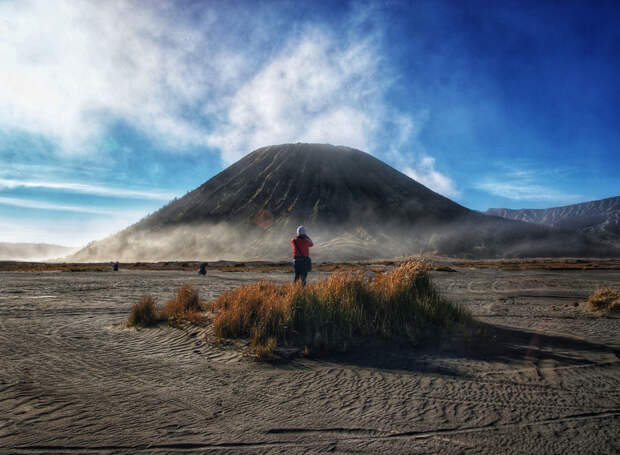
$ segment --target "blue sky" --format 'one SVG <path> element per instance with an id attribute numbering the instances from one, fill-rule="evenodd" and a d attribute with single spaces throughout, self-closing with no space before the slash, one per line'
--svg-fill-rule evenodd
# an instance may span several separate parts
<path id="1" fill-rule="evenodd" d="M 122 229 L 197 186 L 259 146 L 288 142 L 326 142 L 365 150 L 440 193 L 468 207 L 482 211 L 490 207 L 549 207 L 620 195 L 620 83 L 620 12 L 613 2 L 389 1 L 361 2 L 224 1 L 166 2 L 24 1 L 0 0 L 0 241 L 37 241 L 79 246 Z"/>

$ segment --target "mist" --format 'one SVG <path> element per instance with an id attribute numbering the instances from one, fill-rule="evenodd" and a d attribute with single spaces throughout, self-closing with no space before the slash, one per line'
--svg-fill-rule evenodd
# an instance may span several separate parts
<path id="1" fill-rule="evenodd" d="M 458 221 L 441 226 L 417 225 L 404 227 L 392 224 L 379 223 L 359 225 L 348 222 L 340 224 L 325 224 L 305 223 L 306 228 L 315 245 L 309 252 L 315 262 L 354 260 L 388 259 L 421 254 L 473 258 L 551 257 L 568 256 L 610 256 L 618 248 L 598 244 L 571 232 L 519 223 L 482 215 L 481 223 L 475 223 L 470 220 Z M 290 243 L 295 234 L 296 225 L 290 222 L 265 228 L 255 225 L 235 225 L 221 221 L 220 223 L 196 223 L 145 230 L 134 226 L 98 242 L 92 242 L 67 259 L 76 262 L 93 262 L 116 261 L 124 262 L 187 261 L 245 261 L 250 260 L 285 261 L 290 259 L 292 250 Z"/>
<path id="2" fill-rule="evenodd" d="M 42 261 L 53 260 L 76 252 L 79 248 L 41 243 L 14 243 L 0 242 L 0 260 L 11 261 Z"/>
<path id="3" fill-rule="evenodd" d="M 98 242 L 92 242 L 68 259 L 72 261 L 87 262 L 119 261 L 124 262 L 149 261 L 184 261 L 253 260 L 284 261 L 290 259 L 292 248 L 290 243 L 295 234 L 296 225 L 285 228 L 275 227 L 264 229 L 257 226 L 238 227 L 228 223 L 199 223 L 146 231 L 129 228 L 122 232 Z M 310 253 L 314 261 L 357 260 L 400 256 L 422 252 L 419 239 L 407 236 L 405 232 L 387 234 L 378 232 L 376 228 L 369 230 L 359 227 L 347 226 L 315 226 L 307 224 L 308 233 L 315 244 Z"/>

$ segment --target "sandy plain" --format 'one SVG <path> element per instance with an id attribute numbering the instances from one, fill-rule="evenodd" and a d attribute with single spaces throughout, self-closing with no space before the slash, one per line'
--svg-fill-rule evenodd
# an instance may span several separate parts
<path id="1" fill-rule="evenodd" d="M 131 305 L 148 292 L 164 303 L 179 285 L 190 281 L 207 301 L 223 291 L 256 279 L 290 280 L 290 272 L 210 271 L 205 278 L 186 270 L 122 270 L 118 272 L 0 272 L 0 453 L 89 453 L 98 454 L 137 453 L 504 453 L 618 453 L 620 449 L 620 318 L 588 313 L 581 304 L 593 290 L 607 285 L 620 286 L 619 270 L 520 270 L 476 269 L 454 266 L 455 272 L 432 272 L 436 283 L 446 297 L 466 306 L 487 329 L 484 336 L 461 346 L 452 344 L 413 348 L 376 343 L 342 354 L 263 364 L 243 355 L 243 343 L 219 346 L 208 336 L 209 328 L 165 327 L 137 330 L 123 327 Z M 313 280 L 326 272 L 313 273 Z"/>

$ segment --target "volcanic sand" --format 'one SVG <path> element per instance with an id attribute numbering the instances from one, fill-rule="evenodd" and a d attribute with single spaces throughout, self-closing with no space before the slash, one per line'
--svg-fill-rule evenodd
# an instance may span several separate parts
<path id="1" fill-rule="evenodd" d="M 328 451 L 339 453 L 616 453 L 620 448 L 618 432 L 620 421 L 620 318 L 588 313 L 580 303 L 597 287 L 620 284 L 619 271 L 538 271 L 472 270 L 456 268 L 457 272 L 433 272 L 433 277 L 445 296 L 466 306 L 488 328 L 468 345 L 418 348 L 396 347 L 379 343 L 344 354 L 270 364 L 248 359 L 239 343 L 220 346 L 204 336 L 209 328 L 176 328 L 165 326 L 139 330 L 123 327 L 130 308 L 143 294 L 152 294 L 164 303 L 182 283 L 191 282 L 208 301 L 223 291 L 257 279 L 290 280 L 290 273 L 209 272 L 206 277 L 175 271 L 0 273 L 0 453 L 322 453 Z"/>

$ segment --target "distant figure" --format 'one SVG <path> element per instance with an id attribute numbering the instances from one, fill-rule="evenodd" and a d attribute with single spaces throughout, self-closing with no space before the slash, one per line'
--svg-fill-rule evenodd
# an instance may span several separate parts
<path id="1" fill-rule="evenodd" d="M 299 226 L 297 229 L 297 237 L 292 239 L 291 243 L 293 247 L 294 271 L 295 275 L 294 281 L 296 282 L 301 278 L 302 283 L 305 287 L 307 275 L 311 270 L 311 261 L 309 255 L 309 248 L 313 246 L 312 240 L 306 235 L 306 231 L 304 226 Z"/>
<path id="2" fill-rule="evenodd" d="M 117 272 L 119 269 L 119 264 L 118 262 L 114 262 L 113 265 L 113 271 Z"/>
<path id="3" fill-rule="evenodd" d="M 201 263 L 200 268 L 198 273 L 204 276 L 207 274 L 206 267 L 207 267 L 207 263 Z"/>

